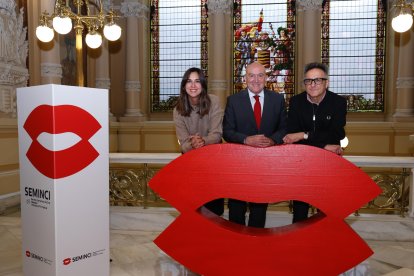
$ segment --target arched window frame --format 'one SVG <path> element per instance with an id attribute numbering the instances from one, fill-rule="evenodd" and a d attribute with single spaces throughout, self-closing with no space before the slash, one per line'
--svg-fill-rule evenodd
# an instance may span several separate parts
<path id="1" fill-rule="evenodd" d="M 275 91 L 284 94 L 287 102 L 291 96 L 295 94 L 295 64 L 296 42 L 296 19 L 295 0 L 279 1 L 254 1 L 254 3 L 244 4 L 242 0 L 234 0 L 233 17 L 233 93 L 237 93 L 242 89 L 246 88 L 244 80 L 245 66 L 253 61 L 257 61 L 265 65 L 268 75 L 267 84 L 267 88 Z M 257 23 L 261 24 L 262 28 L 268 33 L 268 37 L 264 39 L 261 37 L 254 37 L 252 43 L 252 48 L 258 46 L 262 43 L 266 43 L 270 44 L 270 53 L 258 53 L 258 51 L 248 57 L 240 50 L 238 44 L 242 43 L 241 34 L 245 27 Z M 257 22 L 249 22 L 243 19 L 243 5 L 251 7 L 262 12 L 257 13 Z M 281 5 L 285 6 L 286 10 L 286 18 L 269 18 L 267 11 L 271 8 L 273 13 L 275 8 Z M 279 39 L 278 29 L 281 27 L 286 28 L 289 34 L 289 44 L 283 45 Z M 288 52 L 281 57 L 276 54 L 277 51 L 281 52 L 285 48 L 289 48 Z M 269 62 L 265 60 L 269 58 Z"/>
<path id="2" fill-rule="evenodd" d="M 330 3 L 336 1 L 342 0 L 326 0 L 323 2 L 322 21 L 322 62 L 330 66 L 330 79 L 331 77 L 330 87 L 333 91 L 346 97 L 348 106 L 348 111 L 353 112 L 384 112 L 385 69 L 386 21 L 386 15 L 385 11 L 386 3 L 382 0 L 376 0 L 377 8 L 377 15 L 375 19 L 376 25 L 376 31 L 374 36 L 369 37 L 366 31 L 362 33 L 367 36 L 359 38 L 365 42 L 370 38 L 375 38 L 375 52 L 373 58 L 373 65 L 370 67 L 374 72 L 365 74 L 374 78 L 372 86 L 371 97 L 365 97 L 369 94 L 358 91 L 357 81 L 352 82 L 352 87 L 348 85 L 350 91 L 343 93 L 340 88 L 348 86 L 345 82 L 351 82 L 347 78 L 352 78 L 356 76 L 362 80 L 364 75 L 357 67 L 361 66 L 361 60 L 366 59 L 368 56 L 360 56 L 353 54 L 345 53 L 343 57 L 351 58 L 356 62 L 352 62 L 354 66 L 354 71 L 346 74 L 340 74 L 335 69 L 334 60 L 342 57 L 331 55 L 330 51 L 331 49 L 330 44 L 334 42 L 334 39 L 330 33 L 331 10 Z M 355 5 L 358 10 L 362 9 L 360 5 Z M 356 2 L 354 1 L 341 1 L 345 3 Z M 344 15 L 345 9 L 341 9 L 341 14 Z M 354 19 L 361 20 L 356 15 Z M 352 41 L 351 37 L 347 41 Z M 363 25 L 357 25 L 363 28 Z M 359 84 L 364 85 L 361 81 Z M 343 41 L 347 40 L 345 37 Z M 360 87 L 361 91 L 364 89 Z M 337 36 L 335 39 L 338 40 Z"/>
<path id="3" fill-rule="evenodd" d="M 202 69 L 208 79 L 208 41 L 207 37 L 208 23 L 208 13 L 207 4 L 208 0 L 200 0 L 198 5 L 192 4 L 194 0 L 182 2 L 188 2 L 189 4 L 180 5 L 179 1 L 171 0 L 166 1 L 174 4 L 167 8 L 161 7 L 160 2 L 165 0 L 151 0 L 150 23 L 150 42 L 151 94 L 150 100 L 151 112 L 167 112 L 173 109 L 179 95 L 181 79 L 185 71 L 190 67 L 198 67 Z M 200 7 L 199 38 L 196 42 L 193 37 L 186 37 L 184 32 L 167 42 L 161 41 L 161 32 L 162 28 L 178 26 L 192 25 L 189 18 L 185 23 L 172 21 L 164 25 L 160 23 L 160 9 L 169 9 L 177 14 L 182 11 L 183 16 L 190 16 L 195 13 L 189 12 L 186 15 L 186 9 L 191 9 Z M 199 45 L 196 51 L 200 54 L 196 57 L 188 52 L 187 58 L 180 58 L 179 55 L 174 55 L 164 58 L 162 46 L 174 48 L 179 48 L 183 51 L 192 47 L 195 47 L 190 44 Z M 171 70 L 167 72 L 167 63 Z M 168 35 L 172 35 L 171 31 Z"/>

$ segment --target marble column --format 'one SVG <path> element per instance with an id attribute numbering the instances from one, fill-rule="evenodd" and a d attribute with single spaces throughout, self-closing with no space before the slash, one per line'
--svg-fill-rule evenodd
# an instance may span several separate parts
<path id="1" fill-rule="evenodd" d="M 116 121 L 116 119 L 111 112 L 110 89 L 111 85 L 109 67 L 109 61 L 108 40 L 104 39 L 101 46 L 100 51 L 100 55 L 96 60 L 95 73 L 96 71 L 95 86 L 97 88 L 108 89 L 108 95 L 109 99 L 108 100 L 109 108 L 108 112 L 110 121 Z"/>
<path id="2" fill-rule="evenodd" d="M 43 43 L 39 41 L 40 45 L 40 56 L 41 78 L 41 84 L 61 84 L 62 76 L 62 68 L 60 60 L 59 34 L 55 33 L 54 39 L 48 43 Z M 54 1 L 45 0 L 41 0 L 40 5 L 41 11 L 46 11 L 50 14 L 52 14 L 54 10 Z"/>
<path id="3" fill-rule="evenodd" d="M 139 66 L 139 39 L 138 35 L 139 23 L 139 18 L 142 18 L 144 13 L 148 12 L 148 7 L 145 5 L 137 1 L 126 1 L 122 3 L 121 11 L 127 19 L 126 24 L 126 75 L 125 84 L 126 106 L 126 111 L 124 115 L 120 120 L 123 121 L 143 121 L 145 118 L 140 109 L 140 98 L 141 88 Z"/>
<path id="4" fill-rule="evenodd" d="M 298 14 L 299 22 L 297 30 L 299 30 L 298 37 L 298 63 L 297 61 L 298 69 L 297 80 L 302 84 L 303 74 L 303 69 L 304 65 L 310 62 L 321 62 L 321 24 L 322 0 L 300 0 L 296 2 L 298 10 Z"/>
<path id="5" fill-rule="evenodd" d="M 229 67 L 227 62 L 229 59 L 225 50 L 228 46 L 226 34 L 224 30 L 226 25 L 226 18 L 231 16 L 233 2 L 228 0 L 208 0 L 209 26 L 209 38 L 211 43 L 209 43 L 209 66 L 208 70 L 209 78 L 209 84 L 208 89 L 210 94 L 213 94 L 218 96 L 223 107 L 226 101 L 228 86 L 228 81 L 226 78 L 226 73 Z"/>
<path id="6" fill-rule="evenodd" d="M 393 117 L 395 121 L 414 121 L 414 66 L 413 68 L 414 60 L 414 26 L 409 31 L 400 34 L 396 34 L 397 41 L 399 41 L 398 66 L 398 75 L 396 81 L 396 87 L 397 95 L 396 108 Z"/>

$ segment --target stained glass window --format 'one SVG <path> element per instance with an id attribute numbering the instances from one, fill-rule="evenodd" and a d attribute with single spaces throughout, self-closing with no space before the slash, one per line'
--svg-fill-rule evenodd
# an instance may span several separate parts
<path id="1" fill-rule="evenodd" d="M 151 0 L 151 40 L 150 44 L 151 52 L 151 111 L 155 112 L 164 111 L 168 111 L 173 109 L 179 94 L 181 80 L 184 73 L 189 67 L 197 67 L 202 69 L 207 77 L 207 26 L 208 22 L 207 11 L 207 0 Z"/>
<path id="2" fill-rule="evenodd" d="M 295 0 L 234 0 L 234 19 L 233 26 L 234 30 L 233 61 L 233 92 L 235 93 L 246 87 L 244 79 L 246 65 L 255 61 L 260 63 L 265 66 L 268 77 L 267 80 L 267 88 L 279 93 L 284 94 L 287 101 L 294 93 L 295 37 Z"/>
<path id="3" fill-rule="evenodd" d="M 323 7 L 322 24 L 322 61 L 330 67 L 330 89 L 335 92 L 347 98 L 348 110 L 357 112 L 366 111 L 380 112 L 384 110 L 385 46 L 385 35 L 386 17 L 382 0 L 326 0 Z"/>

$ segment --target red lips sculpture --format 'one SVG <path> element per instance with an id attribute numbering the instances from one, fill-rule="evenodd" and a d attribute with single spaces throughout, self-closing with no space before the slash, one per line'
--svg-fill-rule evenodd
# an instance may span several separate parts
<path id="1" fill-rule="evenodd" d="M 256 148 L 235 144 L 218 144 L 208 146 L 186 153 L 163 168 L 150 182 L 149 186 L 181 213 L 172 224 L 156 238 L 155 243 L 170 256 L 193 271 L 205 275 L 337 275 L 351 268 L 370 256 L 373 252 L 343 219 L 382 192 L 380 188 L 360 169 L 345 159 L 322 149 L 300 145 L 287 145 L 264 148 Z M 261 229 L 241 226 L 230 222 L 213 214 L 201 206 L 215 198 L 230 198 L 253 202 L 269 203 L 290 200 L 298 200 L 307 202 L 318 208 L 320 212 L 306 221 L 281 227 Z"/>
<path id="2" fill-rule="evenodd" d="M 32 139 L 32 143 L 29 148 L 26 155 L 35 168 L 44 175 L 53 179 L 57 179 L 69 176 L 82 170 L 94 161 L 100 155 L 88 141 L 101 127 L 98 121 L 89 113 L 85 110 L 79 107 L 71 105 L 60 105 L 56 106 L 46 105 L 40 105 L 31 112 L 24 123 L 24 128 Z M 72 132 L 78 135 L 82 139 L 75 145 L 62 151 L 51 151 L 43 147 L 36 138 L 43 132 L 54 134 L 58 134 L 68 132 Z"/>

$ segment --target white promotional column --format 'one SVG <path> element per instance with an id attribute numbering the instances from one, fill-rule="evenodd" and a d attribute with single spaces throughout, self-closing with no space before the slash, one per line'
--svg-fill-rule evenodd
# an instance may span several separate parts
<path id="1" fill-rule="evenodd" d="M 105 276 L 109 275 L 109 229 L 108 154 L 108 90 L 101 89 L 56 85 L 51 84 L 17 89 L 18 126 L 19 142 L 22 236 L 23 272 L 25 276 L 47 276 L 51 275 L 66 276 L 89 276 L 94 275 Z"/>

